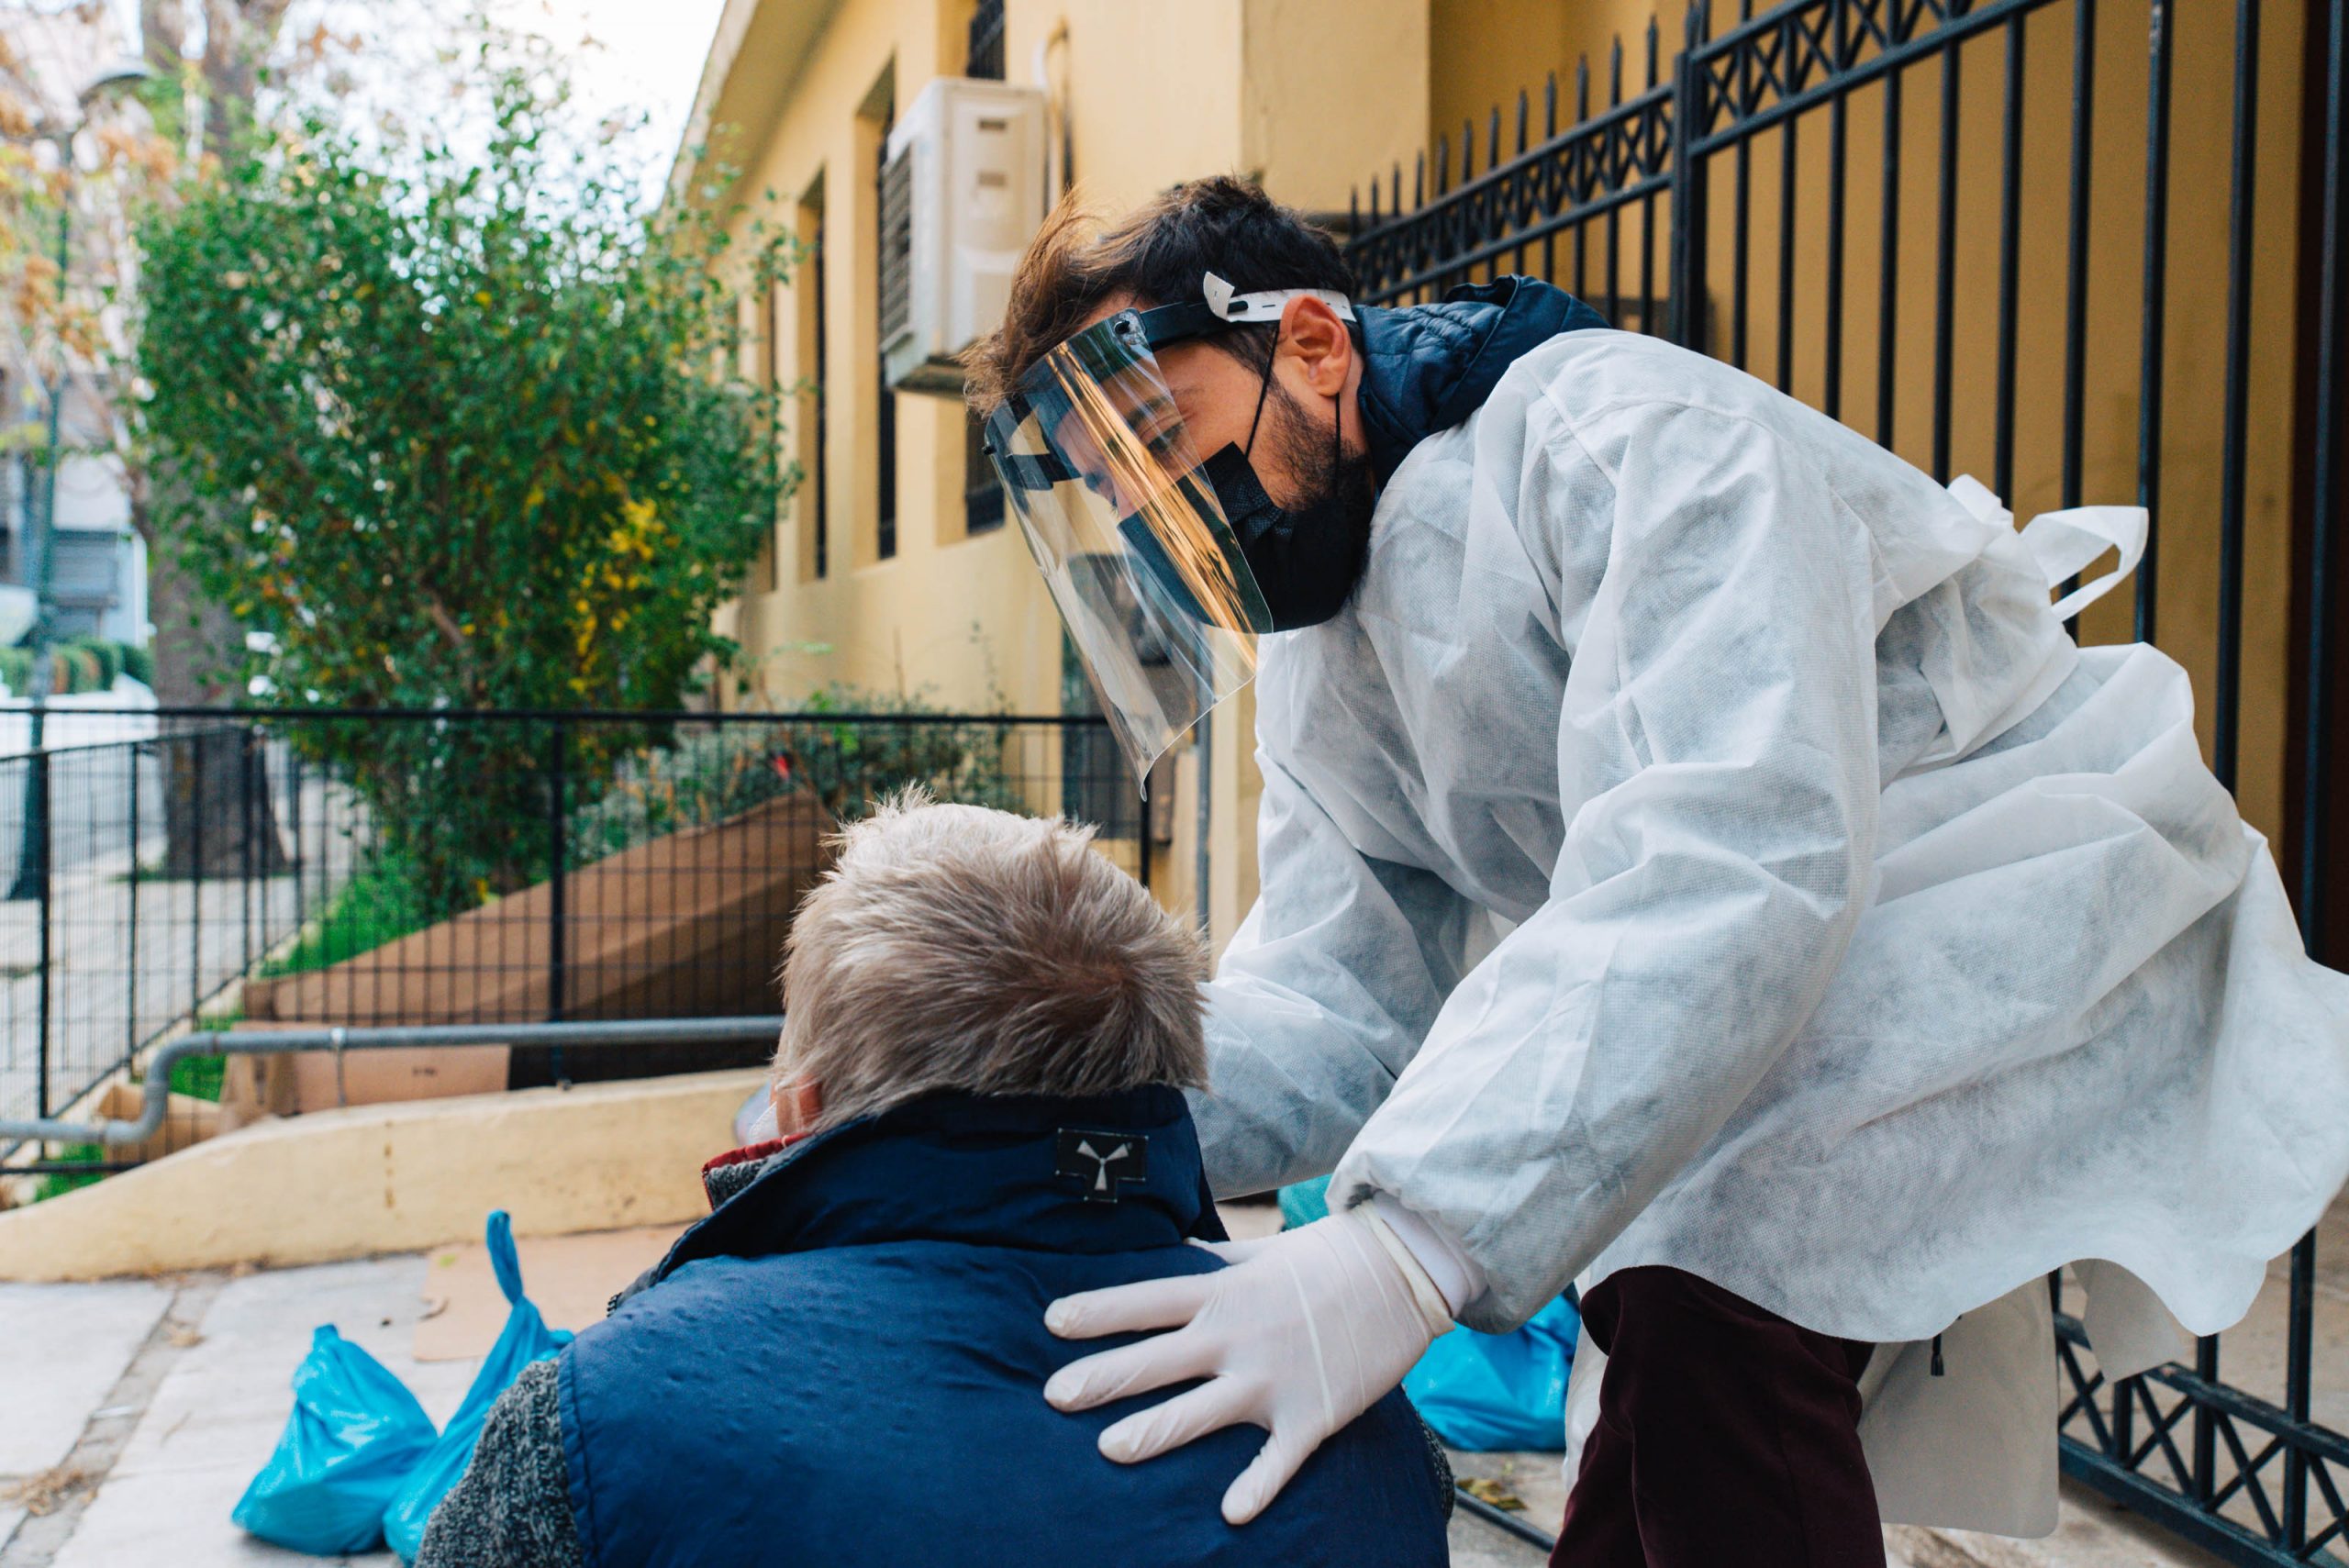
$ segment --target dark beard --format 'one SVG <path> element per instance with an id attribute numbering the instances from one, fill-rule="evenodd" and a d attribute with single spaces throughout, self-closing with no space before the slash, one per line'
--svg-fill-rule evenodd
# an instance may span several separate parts
<path id="1" fill-rule="evenodd" d="M 1325 409 L 1308 410 L 1275 380 L 1271 388 L 1268 435 L 1286 470 L 1299 480 L 1298 498 L 1281 506 L 1298 538 L 1310 538 L 1326 531 L 1344 540 L 1346 572 L 1356 592 L 1366 570 L 1377 489 L 1367 451 L 1347 452 L 1335 443 L 1334 415 Z"/>

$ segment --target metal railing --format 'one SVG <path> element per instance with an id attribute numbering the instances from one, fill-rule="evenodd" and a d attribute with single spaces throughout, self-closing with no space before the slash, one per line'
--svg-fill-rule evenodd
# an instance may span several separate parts
<path id="1" fill-rule="evenodd" d="M 178 1070 L 217 1094 L 217 1030 L 441 1028 L 773 1014 L 788 916 L 824 866 L 828 836 L 882 795 L 918 785 L 940 799 L 1069 816 L 1097 825 L 1104 850 L 1145 879 L 1152 871 L 1138 787 L 1100 718 L 845 711 L 780 714 L 166 710 L 120 718 L 149 730 L 137 738 L 0 759 L 0 852 L 31 895 L 0 906 L 0 1150 L 11 1171 L 80 1175 L 120 1168 L 119 1150 L 56 1147 L 97 1119 L 95 1093 L 143 1067 L 151 1095 Z M 508 1085 L 688 1071 L 763 1061 L 765 1050 L 731 1040 L 642 1039 L 573 1058 L 556 1037 L 513 1041 Z"/>
<path id="2" fill-rule="evenodd" d="M 2342 639 L 2346 221 L 2349 216 L 2349 1 L 1793 0 L 1759 13 L 1749 1 L 1691 8 L 1673 59 L 1652 24 L 1633 82 L 1618 41 L 1597 104 L 1590 69 L 1533 95 L 1442 137 L 1409 174 L 1394 164 L 1355 195 L 1347 252 L 1368 302 L 1409 305 L 1505 272 L 1535 273 L 1588 298 L 1613 321 L 1723 358 L 1852 425 L 1945 481 L 1972 465 L 2020 514 L 2132 490 L 2154 520 L 2132 602 L 2098 606 L 2077 628 L 2084 641 L 2157 640 L 2194 674 L 2213 770 L 2277 841 L 2310 951 L 2349 967 L 2349 783 L 2334 764 L 2349 715 Z M 2115 1385 L 2099 1371 L 2056 1282 L 2065 1470 L 2234 1562 L 2341 1562 L 2349 1530 L 2349 1439 L 2312 1417 L 2318 1260 L 2313 1234 L 2288 1255 L 2274 1400 L 2223 1378 L 2219 1338 L 2200 1341 L 2192 1367 L 2169 1365 Z"/>
<path id="3" fill-rule="evenodd" d="M 519 1044 L 551 1049 L 603 1048 L 718 1044 L 760 1051 L 771 1049 L 785 1019 L 777 1016 L 710 1018 L 693 1018 L 560 1023 L 291 1029 L 261 1033 L 233 1029 L 217 1034 L 183 1036 L 159 1046 L 145 1062 L 146 1076 L 138 1116 L 85 1121 L 59 1118 L 0 1122 L 0 1137 L 85 1140 L 110 1145 L 141 1143 L 164 1131 L 172 1072 L 182 1061 L 236 1055 L 279 1056 L 320 1052 L 333 1056 L 339 1073 L 347 1052 Z"/>

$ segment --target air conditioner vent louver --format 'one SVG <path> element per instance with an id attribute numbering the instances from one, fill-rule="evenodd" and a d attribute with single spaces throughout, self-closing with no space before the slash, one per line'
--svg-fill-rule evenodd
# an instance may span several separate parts
<path id="1" fill-rule="evenodd" d="M 897 152 L 885 165 L 881 177 L 879 203 L 879 331 L 885 345 L 907 328 L 911 315 L 913 289 L 913 212 L 914 148 L 908 147 Z"/>
<path id="2" fill-rule="evenodd" d="M 897 391 L 960 396 L 963 377 L 957 355 L 1002 321 L 1013 270 L 1044 217 L 1044 108 L 1041 90 L 992 80 L 941 78 L 925 86 L 890 132 L 879 182 L 879 324 L 885 380 Z"/>

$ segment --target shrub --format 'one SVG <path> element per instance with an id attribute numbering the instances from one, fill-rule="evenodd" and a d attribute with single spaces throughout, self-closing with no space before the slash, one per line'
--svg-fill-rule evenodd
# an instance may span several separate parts
<path id="1" fill-rule="evenodd" d="M 185 482 L 165 528 L 206 593 L 253 635 L 236 684 L 263 681 L 280 704 L 363 707 L 671 708 L 736 651 L 711 626 L 764 543 L 793 475 L 777 465 L 776 393 L 742 374 L 728 271 L 759 290 L 773 284 L 786 257 L 759 235 L 734 239 L 710 200 L 672 202 L 651 221 L 632 212 L 635 186 L 607 149 L 565 146 L 553 128 L 562 95 L 550 73 L 499 62 L 481 56 L 495 108 L 484 150 L 388 145 L 316 118 L 253 148 L 141 222 L 143 423 L 158 451 Z M 546 817 L 546 735 L 526 727 L 405 726 L 305 728 L 295 743 L 352 779 L 406 890 L 436 917 L 547 875 L 544 839 L 513 825 Z M 564 768 L 584 794 L 596 795 L 637 738 L 581 729 Z"/>

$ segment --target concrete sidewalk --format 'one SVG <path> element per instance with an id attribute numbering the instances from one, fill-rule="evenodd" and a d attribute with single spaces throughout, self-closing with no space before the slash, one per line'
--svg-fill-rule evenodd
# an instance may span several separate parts
<path id="1" fill-rule="evenodd" d="M 2059 1528 L 2044 1540 L 2019 1540 L 1963 1531 L 1893 1527 L 1886 1531 L 1887 1568 L 2224 1568 L 2220 1560 L 2193 1549 L 2097 1495 L 2066 1481 L 2061 1489 Z M 1555 1535 L 1566 1493 L 1556 1453 L 1453 1453 L 1454 1471 L 1461 1478 L 1488 1478 L 1525 1506 L 1519 1516 L 1545 1533 Z M 1548 1561 L 1545 1552 L 1463 1512 L 1455 1515 L 1451 1531 L 1452 1568 L 1539 1568 Z"/>
<path id="2" fill-rule="evenodd" d="M 451 1415 L 479 1362 L 417 1362 L 410 1354 L 428 1260 L 413 1255 L 243 1275 L 197 1274 L 161 1283 L 0 1286 L 0 1499 L 28 1489 L 32 1496 L 0 1504 L 0 1568 L 130 1568 L 318 1562 L 253 1540 L 229 1522 L 230 1508 L 275 1446 L 290 1407 L 289 1379 L 319 1324 L 330 1322 L 405 1381 L 437 1423 Z M 389 1552 L 347 1561 L 393 1564 Z"/>
<path id="3" fill-rule="evenodd" d="M 475 1372 L 477 1361 L 417 1362 L 412 1354 L 429 1254 L 239 1274 L 194 1273 L 161 1282 L 0 1285 L 0 1568 L 194 1568 L 318 1562 L 259 1542 L 229 1523 L 229 1509 L 274 1447 L 290 1406 L 288 1381 L 318 1324 L 331 1322 L 405 1381 L 438 1423 L 449 1418 Z M 2038 1543 L 1900 1528 L 1887 1532 L 1888 1568 L 2214 1568 L 2215 1563 L 2096 1497 L 2066 1487 L 2058 1534 Z M 1462 1477 L 1488 1477 L 1524 1504 L 1523 1518 L 1546 1532 L 1554 1532 L 1565 1496 L 1555 1454 L 1457 1454 L 1453 1462 Z M 1545 1554 L 1463 1511 L 1451 1528 L 1455 1568 L 1534 1568 Z M 389 1552 L 340 1561 L 391 1565 Z"/>

